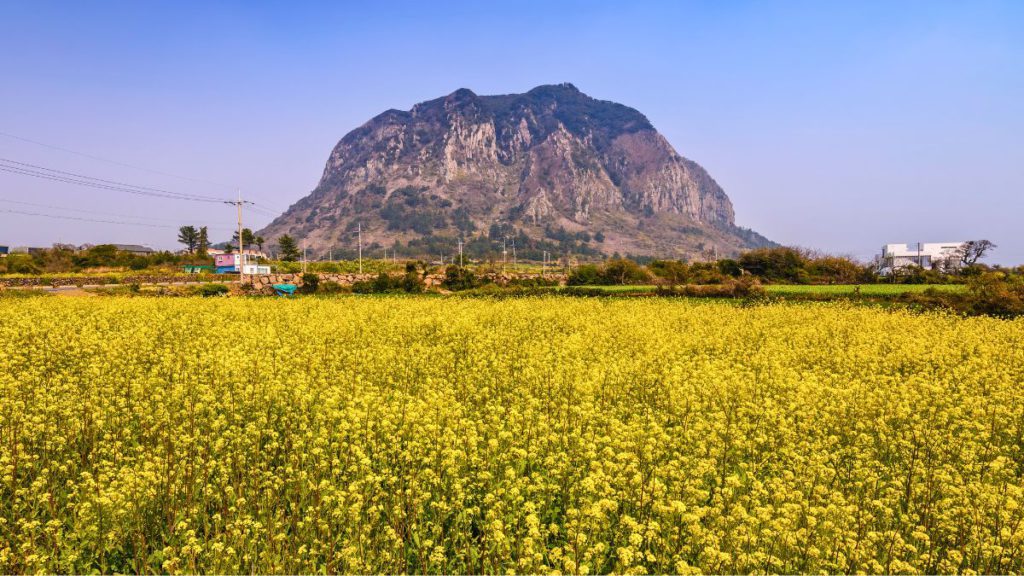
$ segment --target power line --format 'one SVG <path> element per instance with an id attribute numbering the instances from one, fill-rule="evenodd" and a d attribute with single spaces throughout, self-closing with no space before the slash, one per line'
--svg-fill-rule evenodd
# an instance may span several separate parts
<path id="1" fill-rule="evenodd" d="M 267 213 L 276 217 L 277 216 L 284 212 L 284 210 L 279 210 L 275 208 L 269 206 L 253 202 L 249 202 L 252 206 L 261 210 Z"/>
<path id="2" fill-rule="evenodd" d="M 0 131 L 1 136 L 47 148 L 64 152 L 99 161 L 163 176 L 234 190 L 239 187 L 222 183 L 153 169 L 89 154 L 17 135 L 6 132 Z M 277 215 L 284 212 L 284 210 L 268 206 L 263 206 Z"/>
<path id="3" fill-rule="evenodd" d="M 144 189 L 107 184 L 47 173 L 36 170 L 0 164 L 0 171 L 54 181 L 99 189 L 128 193 L 137 195 L 170 199 L 203 202 L 221 203 L 223 200 L 194 197 L 172 193 L 156 192 Z"/>
<path id="4" fill-rule="evenodd" d="M 128 218 L 161 222 L 171 222 L 178 223 L 181 219 L 156 218 L 144 216 L 137 216 L 107 212 L 74 208 L 44 204 L 33 203 L 29 202 L 0 198 L 0 202 L 40 208 L 54 209 L 57 210 L 122 218 Z M 215 230 L 231 230 L 232 228 L 219 227 L 215 226 L 213 227 L 207 226 L 207 228 Z"/>
<path id="5" fill-rule="evenodd" d="M 0 136 L 3 136 L 44 147 L 69 153 L 99 161 L 165 176 L 221 187 L 231 189 L 236 187 L 220 183 L 147 168 L 101 157 L 42 142 L 5 132 L 0 131 Z"/>
<path id="6" fill-rule="evenodd" d="M 121 186 L 162 193 L 221 201 L 223 199 L 214 197 L 191 193 L 183 193 L 170 191 L 158 188 L 137 185 L 94 177 L 55 169 L 37 165 L 8 159 L 0 157 L 0 161 L 32 169 L 40 170 L 69 177 L 80 178 L 111 185 Z"/>
<path id="7" fill-rule="evenodd" d="M 129 189 L 192 200 L 201 201 L 222 202 L 223 198 L 187 193 L 176 192 L 163 189 L 94 177 L 23 162 L 0 157 L 0 165 L 11 170 L 18 170 L 31 175 L 80 180 L 85 180 L 96 184 L 123 189 Z"/>
<path id="8" fill-rule="evenodd" d="M 78 217 L 47 214 L 25 211 L 6 209 L 0 209 L 0 213 L 5 213 L 48 218 L 89 222 L 147 227 L 158 228 L 177 228 L 176 226 L 167 224 L 158 224 L 120 221 L 95 219 Z"/>

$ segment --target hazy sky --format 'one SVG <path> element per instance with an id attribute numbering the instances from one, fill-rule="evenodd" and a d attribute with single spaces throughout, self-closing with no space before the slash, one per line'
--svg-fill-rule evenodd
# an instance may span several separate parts
<path id="1" fill-rule="evenodd" d="M 233 195 L 235 187 L 264 206 L 282 210 L 315 187 L 332 146 L 346 133 L 387 108 L 405 108 L 466 86 L 479 94 L 523 92 L 539 84 L 571 82 L 591 96 L 623 103 L 642 111 L 681 153 L 705 166 L 733 200 L 738 222 L 779 242 L 868 258 L 884 243 L 988 238 L 1000 245 L 990 262 L 1024 264 L 1024 2 L 595 2 L 172 2 L 56 2 L 0 0 L 0 132 L 151 170 L 139 170 L 0 135 L 0 158 L 163 190 L 217 197 Z M 174 249 L 177 225 L 210 225 L 216 240 L 226 239 L 235 219 L 231 206 L 124 194 L 0 171 L 0 245 L 48 245 L 57 241 L 142 243 Z M 10 210 L 97 220 L 146 222 L 146 227 L 12 214 Z M 271 220 L 267 215 L 249 213 L 246 222 L 256 228 Z"/>

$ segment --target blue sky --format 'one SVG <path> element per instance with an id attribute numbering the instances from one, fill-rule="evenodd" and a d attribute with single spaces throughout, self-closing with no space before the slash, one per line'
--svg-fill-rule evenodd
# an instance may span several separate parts
<path id="1" fill-rule="evenodd" d="M 466 87 L 480 94 L 522 92 L 542 83 L 570 82 L 594 97 L 623 103 L 644 112 L 680 153 L 705 166 L 734 202 L 738 222 L 777 241 L 868 259 L 884 243 L 988 238 L 1000 245 L 990 262 L 1024 264 L 1024 236 L 1019 233 L 1024 206 L 1024 2 L 432 2 L 57 2 L 0 0 L 0 132 L 152 170 L 140 170 L 0 136 L 0 157 L 102 178 L 203 195 L 231 195 L 235 187 L 267 207 L 283 209 L 315 187 L 331 148 L 344 134 L 387 108 L 401 108 Z M 225 238 L 235 219 L 231 207 L 128 195 L 0 172 L 0 244 L 48 245 L 53 242 L 137 242 L 172 249 L 178 224 L 207 224 Z M 116 225 L 15 214 L 3 210 L 147 223 L 151 226 Z M 250 214 L 253 228 L 270 221 L 266 214 Z"/>

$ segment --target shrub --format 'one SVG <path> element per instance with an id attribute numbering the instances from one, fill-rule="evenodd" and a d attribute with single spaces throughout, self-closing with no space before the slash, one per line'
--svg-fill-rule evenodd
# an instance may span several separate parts
<path id="1" fill-rule="evenodd" d="M 303 293 L 308 294 L 316 293 L 320 282 L 319 274 L 311 273 L 304 273 L 302 276 L 302 285 L 299 290 Z"/>
<path id="2" fill-rule="evenodd" d="M 619 258 L 611 260 L 606 263 L 603 268 L 601 274 L 604 284 L 618 284 L 622 285 L 633 284 L 643 284 L 651 282 L 651 274 L 644 268 L 632 260 Z"/>
<path id="3" fill-rule="evenodd" d="M 571 272 L 566 283 L 570 286 L 597 285 L 603 283 L 600 267 L 592 264 L 587 264 L 579 266 Z"/>
<path id="4" fill-rule="evenodd" d="M 400 276 L 391 276 L 384 272 L 379 273 L 377 277 L 371 281 L 364 281 L 356 282 L 352 287 L 352 292 L 360 294 L 385 293 L 398 293 L 402 292 L 411 293 L 423 292 L 424 284 L 419 274 L 414 270 Z"/>
<path id="5" fill-rule="evenodd" d="M 764 248 L 753 250 L 743 254 L 739 260 L 740 267 L 747 272 L 771 281 L 785 281 L 798 283 L 806 280 L 806 271 L 807 257 L 799 250 L 787 247 L 779 247 L 777 248 Z"/>
<path id="6" fill-rule="evenodd" d="M 444 280 L 442 282 L 442 286 L 448 290 L 457 291 L 466 290 L 478 287 L 480 282 L 476 275 L 467 268 L 451 265 L 446 268 Z"/>
<path id="7" fill-rule="evenodd" d="M 648 269 L 657 277 L 667 283 L 672 284 L 677 284 L 686 283 L 689 271 L 689 266 L 685 263 L 681 261 L 655 260 L 648 265 Z"/>
<path id="8" fill-rule="evenodd" d="M 318 288 L 318 292 L 324 294 L 336 294 L 348 292 L 351 290 L 335 281 L 329 280 L 319 282 Z"/>
<path id="9" fill-rule="evenodd" d="M 229 287 L 223 284 L 214 283 L 200 285 L 196 289 L 196 293 L 201 296 L 206 297 L 226 295 L 229 291 Z"/>

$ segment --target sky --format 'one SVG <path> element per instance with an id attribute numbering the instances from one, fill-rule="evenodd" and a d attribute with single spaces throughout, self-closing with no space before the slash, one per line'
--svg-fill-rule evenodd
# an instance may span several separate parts
<path id="1" fill-rule="evenodd" d="M 869 260 L 886 243 L 990 239 L 999 246 L 987 262 L 1024 265 L 1024 2 L 862 1 L 838 2 L 529 1 L 509 2 L 245 2 L 0 0 L 0 166 L 36 167 L 209 199 L 198 201 L 134 194 L 0 171 L 0 246 L 114 242 L 174 249 L 180 224 L 208 225 L 215 240 L 226 240 L 235 225 L 234 207 L 215 201 L 241 194 L 259 205 L 244 214 L 245 226 L 257 229 L 315 187 L 330 151 L 342 136 L 388 108 L 404 109 L 466 86 L 481 95 L 525 92 L 536 85 L 569 82 L 595 98 L 623 103 L 644 113 L 679 153 L 703 165 L 731 197 L 738 223 L 781 243 Z"/>

